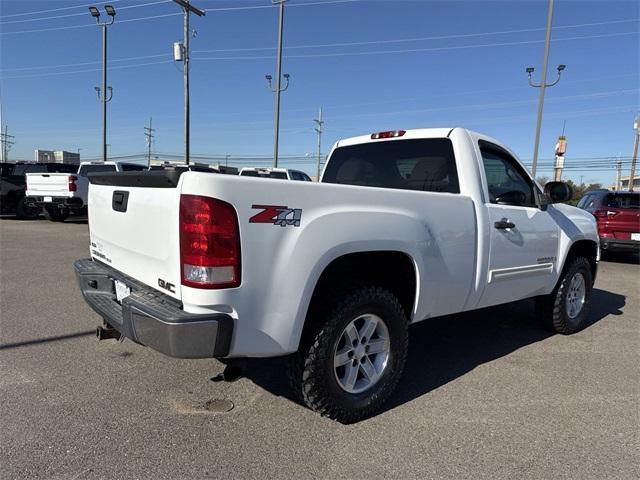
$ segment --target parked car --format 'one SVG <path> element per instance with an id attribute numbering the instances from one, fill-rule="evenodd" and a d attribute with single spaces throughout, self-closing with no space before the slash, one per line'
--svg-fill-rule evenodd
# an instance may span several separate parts
<path id="1" fill-rule="evenodd" d="M 593 214 L 597 221 L 600 243 L 602 251 L 623 251 L 640 252 L 640 192 L 613 191 L 607 190 L 598 190 L 586 193 L 579 202 L 577 206 Z"/>
<path id="2" fill-rule="evenodd" d="M 53 163 L 17 162 L 15 163 L 0 163 L 0 212 L 3 214 L 14 214 L 19 218 L 34 218 L 39 215 L 40 209 L 29 207 L 25 201 L 26 180 L 25 175 L 29 173 L 42 172 L 54 173 L 55 172 L 67 173 L 76 171 L 77 165 Z"/>
<path id="3" fill-rule="evenodd" d="M 47 219 L 53 221 L 64 221 L 71 212 L 79 213 L 88 205 L 88 190 L 89 186 L 88 175 L 92 173 L 109 172 L 139 171 L 147 169 L 146 165 L 130 163 L 101 162 L 82 162 L 79 167 L 76 166 L 73 174 L 61 173 L 27 173 L 27 189 L 25 202 L 31 207 L 43 212 Z"/>
<path id="4" fill-rule="evenodd" d="M 264 178 L 286 179 L 290 180 L 305 181 L 312 182 L 311 178 L 304 172 L 297 170 L 282 168 L 263 168 L 245 167 L 240 170 L 240 176 L 246 176 Z"/>
<path id="5" fill-rule="evenodd" d="M 554 332 L 569 335 L 581 329 L 587 320 L 598 259 L 598 235 L 593 215 L 563 203 L 571 197 L 571 189 L 562 182 L 548 182 L 543 191 L 515 155 L 497 140 L 460 128 L 381 132 L 339 141 L 333 148 L 319 184 L 210 175 L 199 172 L 136 172 L 90 176 L 90 258 L 75 262 L 78 284 L 86 301 L 106 322 L 98 331 L 99 338 L 124 336 L 173 357 L 238 359 L 290 355 L 290 377 L 294 395 L 311 408 L 341 422 L 354 422 L 378 411 L 400 382 L 408 350 L 409 324 L 440 316 L 535 297 L 539 320 Z"/>

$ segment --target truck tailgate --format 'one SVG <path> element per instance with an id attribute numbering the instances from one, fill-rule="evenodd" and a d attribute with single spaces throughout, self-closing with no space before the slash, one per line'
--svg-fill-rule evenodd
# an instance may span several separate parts
<path id="1" fill-rule="evenodd" d="M 72 192 L 69 191 L 69 174 L 63 173 L 30 173 L 26 175 L 27 185 L 27 195 L 32 196 L 72 196 Z"/>
<path id="2" fill-rule="evenodd" d="M 91 183 L 89 189 L 89 220 L 92 258 L 104 263 L 129 276 L 167 295 L 180 299 L 181 293 L 179 226 L 179 214 L 180 192 L 176 186 L 140 186 L 142 182 L 128 181 L 142 176 L 126 175 L 133 172 L 118 174 L 112 174 L 96 177 L 90 175 Z M 108 182 L 100 182 L 101 178 L 110 178 Z"/>

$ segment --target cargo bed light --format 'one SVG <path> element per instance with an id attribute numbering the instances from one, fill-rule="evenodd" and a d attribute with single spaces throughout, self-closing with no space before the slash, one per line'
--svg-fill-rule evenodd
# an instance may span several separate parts
<path id="1" fill-rule="evenodd" d="M 403 136 L 406 132 L 405 130 L 396 130 L 394 131 L 387 131 L 379 132 L 371 134 L 371 139 L 383 139 L 388 138 L 399 137 Z"/>

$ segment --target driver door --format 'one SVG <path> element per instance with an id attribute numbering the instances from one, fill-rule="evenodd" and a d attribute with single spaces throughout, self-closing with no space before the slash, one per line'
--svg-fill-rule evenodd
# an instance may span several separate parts
<path id="1" fill-rule="evenodd" d="M 487 275 L 487 283 L 479 306 L 484 307 L 535 296 L 546 292 L 552 279 L 554 265 L 556 261 L 559 238 L 559 228 L 548 212 L 540 209 L 537 205 L 536 187 L 526 171 L 513 156 L 499 146 L 481 140 L 480 147 L 486 179 L 489 202 L 485 204 L 489 220 L 490 242 Z"/>

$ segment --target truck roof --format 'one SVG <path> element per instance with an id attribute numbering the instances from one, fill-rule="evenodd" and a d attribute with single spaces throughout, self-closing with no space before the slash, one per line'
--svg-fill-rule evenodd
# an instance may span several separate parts
<path id="1" fill-rule="evenodd" d="M 405 132 L 401 135 L 389 137 L 389 139 L 398 138 L 406 139 L 417 138 L 440 138 L 447 137 L 455 127 L 450 127 L 448 128 L 428 128 L 400 130 L 389 131 L 392 132 Z M 337 147 L 352 145 L 377 141 L 372 135 L 382 133 L 384 132 L 372 132 L 368 134 L 339 140 L 336 144 Z"/>

